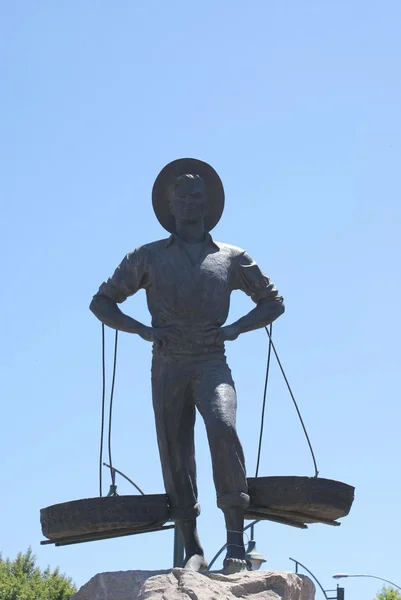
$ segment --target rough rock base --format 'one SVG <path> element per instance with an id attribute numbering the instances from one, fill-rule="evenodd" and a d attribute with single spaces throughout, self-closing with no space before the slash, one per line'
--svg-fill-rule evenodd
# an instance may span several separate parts
<path id="1" fill-rule="evenodd" d="M 288 572 L 266 571 L 258 571 L 229 575 L 224 575 L 218 572 L 203 574 L 175 568 L 171 571 L 127 571 L 104 573 L 95 576 L 74 595 L 73 600 L 231 600 L 242 598 L 249 600 L 315 600 L 315 587 L 311 580 L 307 577 Z"/>

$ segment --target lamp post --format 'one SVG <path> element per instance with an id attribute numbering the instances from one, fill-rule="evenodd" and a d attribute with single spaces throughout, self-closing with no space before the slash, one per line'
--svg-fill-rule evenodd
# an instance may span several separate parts
<path id="1" fill-rule="evenodd" d="M 320 588 L 326 600 L 344 600 L 344 588 L 337 586 L 336 590 L 325 590 L 322 585 L 319 581 L 310 570 L 298 561 L 290 557 L 289 559 L 295 563 L 295 573 L 298 574 L 298 565 L 302 567 L 316 582 Z M 330 592 L 336 592 L 336 596 L 328 596 L 327 593 Z"/>
<path id="2" fill-rule="evenodd" d="M 385 582 L 401 590 L 401 586 L 398 585 L 386 579 L 377 576 L 365 574 L 353 574 L 337 573 L 332 576 L 335 580 L 336 579 L 351 577 L 359 577 L 372 578 L 380 580 Z"/>
<path id="3" fill-rule="evenodd" d="M 174 529 L 173 555 L 173 567 L 184 567 L 184 551 L 185 553 L 184 544 L 182 538 L 177 526 L 175 526 Z"/>

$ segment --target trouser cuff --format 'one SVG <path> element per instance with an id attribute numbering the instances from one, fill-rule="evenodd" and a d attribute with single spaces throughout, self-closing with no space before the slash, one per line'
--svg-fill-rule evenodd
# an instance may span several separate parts
<path id="1" fill-rule="evenodd" d="M 217 496 L 217 505 L 220 509 L 224 510 L 225 508 L 238 507 L 245 509 L 247 508 L 250 502 L 250 498 L 249 495 L 243 492 L 233 492 L 228 494 Z"/>
<path id="2" fill-rule="evenodd" d="M 200 505 L 197 503 L 193 505 L 183 506 L 178 506 L 170 507 L 170 516 L 171 520 L 175 521 L 184 520 L 189 520 L 197 518 L 200 514 Z"/>

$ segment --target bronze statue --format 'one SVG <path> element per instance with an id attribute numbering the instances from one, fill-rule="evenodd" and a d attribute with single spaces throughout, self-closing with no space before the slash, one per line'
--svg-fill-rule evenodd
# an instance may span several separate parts
<path id="1" fill-rule="evenodd" d="M 236 391 L 224 351 L 224 342 L 234 340 L 241 334 L 270 324 L 284 312 L 283 300 L 270 280 L 246 252 L 236 247 L 214 241 L 209 233 L 221 218 L 224 205 L 224 191 L 220 178 L 210 165 L 195 159 L 179 159 L 167 165 L 155 180 L 152 197 L 155 213 L 162 226 L 171 233 L 169 238 L 147 244 L 134 250 L 125 257 L 110 278 L 101 285 L 90 306 L 91 310 L 105 325 L 124 332 L 134 333 L 153 344 L 152 392 L 158 443 L 165 487 L 171 509 L 171 516 L 181 533 L 186 551 L 185 568 L 199 571 L 208 568 L 197 533 L 196 519 L 200 512 L 197 495 L 194 437 L 195 408 L 199 411 L 205 422 L 210 447 L 218 505 L 224 513 L 227 532 L 227 552 L 224 564 L 227 573 L 248 569 L 243 539 L 244 513 L 249 501 L 243 451 L 236 430 Z M 145 289 L 153 326 L 148 327 L 121 312 L 117 305 L 140 289 Z M 228 316 L 231 292 L 236 289 L 244 291 L 257 305 L 252 311 L 231 325 L 223 326 Z"/>

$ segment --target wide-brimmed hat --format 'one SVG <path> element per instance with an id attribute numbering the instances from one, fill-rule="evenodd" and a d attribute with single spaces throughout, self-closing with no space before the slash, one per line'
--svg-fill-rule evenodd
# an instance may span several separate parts
<path id="1" fill-rule="evenodd" d="M 171 186 L 178 177 L 185 174 L 196 174 L 203 178 L 206 189 L 208 201 L 208 210 L 205 216 L 205 228 L 209 231 L 213 229 L 220 219 L 224 208 L 224 189 L 220 178 L 216 171 L 207 163 L 197 159 L 189 158 L 183 158 L 172 161 L 163 168 L 157 177 L 153 186 L 152 195 L 152 202 L 154 211 L 162 227 L 171 233 L 175 231 L 175 221 L 169 207 L 169 190 Z"/>

